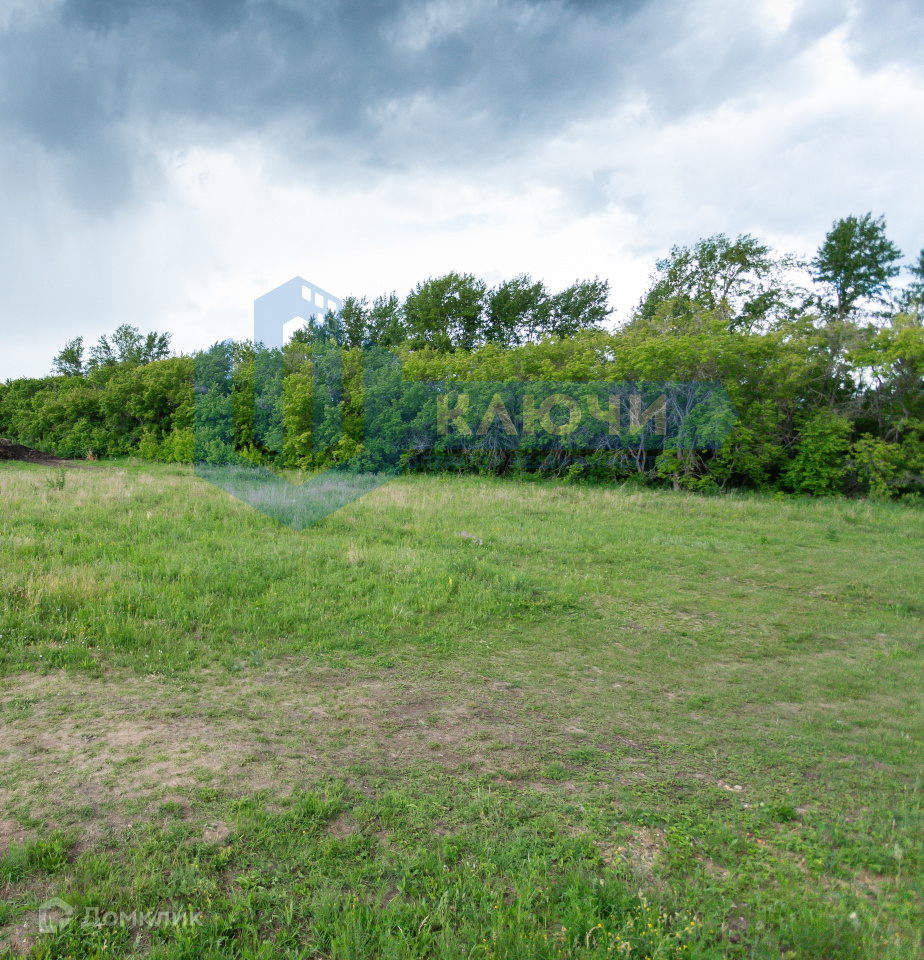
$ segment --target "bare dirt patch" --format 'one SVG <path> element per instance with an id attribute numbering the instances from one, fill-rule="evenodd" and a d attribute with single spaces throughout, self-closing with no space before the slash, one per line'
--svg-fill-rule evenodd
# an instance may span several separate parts
<path id="1" fill-rule="evenodd" d="M 0 820 L 0 852 L 6 851 L 12 843 L 20 844 L 31 838 L 33 835 L 32 831 L 28 831 L 21 828 L 17 822 L 10 820 Z"/>
<path id="2" fill-rule="evenodd" d="M 14 956 L 28 956 L 32 949 L 35 942 L 35 931 L 38 926 L 38 910 L 26 915 L 25 919 L 16 925 L 5 929 L 0 937 L 0 953 L 8 951 Z"/>
<path id="3" fill-rule="evenodd" d="M 203 829 L 202 834 L 203 839 L 208 843 L 219 844 L 223 843 L 233 832 L 231 828 L 223 822 L 219 821 L 214 823 L 206 824 Z"/>
<path id="4" fill-rule="evenodd" d="M 205 787 L 236 796 L 271 789 L 276 797 L 333 775 L 361 788 L 368 778 L 392 777 L 404 770 L 427 768 L 435 774 L 514 776 L 513 771 L 537 766 L 537 744 L 544 736 L 561 737 L 559 725 L 540 730 L 534 715 L 524 715 L 521 691 L 473 674 L 424 679 L 398 671 L 344 671 L 298 663 L 250 677 L 230 677 L 218 685 L 206 676 L 174 686 L 162 678 L 109 674 L 103 679 L 77 678 L 64 672 L 6 678 L 0 685 L 0 815 L 12 835 L 20 823 L 43 819 L 48 828 L 78 828 L 81 847 L 133 821 L 156 818 L 160 803 L 177 803 L 195 820 L 204 815 L 194 799 Z M 224 828 L 206 826 L 220 843 Z M 348 825 L 339 823 L 332 831 L 347 836 Z M 25 713 L 14 706 L 25 701 L 30 705 Z"/>
<path id="5" fill-rule="evenodd" d="M 664 834 L 663 830 L 639 826 L 634 828 L 630 837 L 620 843 L 597 842 L 604 864 L 610 865 L 622 861 L 630 863 L 638 878 L 649 881 L 653 878 L 655 868 L 664 845 Z"/>
<path id="6" fill-rule="evenodd" d="M 73 461 L 60 458 L 52 454 L 45 453 L 23 445 L 15 443 L 5 438 L 0 438 L 0 460 L 8 460 L 53 466 L 68 467 L 75 467 L 78 465 Z"/>
<path id="7" fill-rule="evenodd" d="M 350 817 L 342 814 L 329 824 L 329 831 L 331 835 L 338 839 L 343 839 L 355 833 L 357 829 L 357 823 Z"/>

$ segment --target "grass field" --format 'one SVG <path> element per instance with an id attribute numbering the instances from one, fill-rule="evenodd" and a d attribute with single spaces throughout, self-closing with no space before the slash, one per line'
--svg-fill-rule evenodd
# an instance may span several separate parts
<path id="1" fill-rule="evenodd" d="M 299 534 L 275 523 L 178 467 L 103 463 L 63 472 L 21 464 L 0 468 L 0 956 L 211 958 L 622 957 L 905 958 L 924 956 L 924 706 L 924 509 L 907 505 L 742 496 L 708 498 L 664 492 L 464 478 L 412 477 L 393 482 Z M 39 904 L 56 895 L 75 908 L 74 919 L 58 932 L 36 936 Z"/>

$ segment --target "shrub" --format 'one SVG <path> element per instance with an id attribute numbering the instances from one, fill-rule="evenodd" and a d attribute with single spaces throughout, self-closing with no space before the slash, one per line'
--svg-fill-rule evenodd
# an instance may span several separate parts
<path id="1" fill-rule="evenodd" d="M 888 443 L 880 438 L 864 436 L 851 446 L 852 465 L 859 483 L 873 498 L 882 499 L 909 493 L 917 493 L 924 490 L 924 422 L 907 420 L 899 424 L 900 442 Z"/>
<path id="2" fill-rule="evenodd" d="M 786 469 L 785 482 L 793 492 L 814 495 L 834 494 L 841 490 L 846 469 L 846 458 L 851 430 L 851 422 L 827 410 L 818 410 L 807 417 L 799 433 L 798 444 L 795 456 Z"/>

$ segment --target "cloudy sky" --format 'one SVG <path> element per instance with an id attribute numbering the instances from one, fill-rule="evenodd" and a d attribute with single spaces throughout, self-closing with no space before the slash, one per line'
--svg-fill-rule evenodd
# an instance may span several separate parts
<path id="1" fill-rule="evenodd" d="M 122 322 L 173 333 L 175 347 L 186 351 L 252 332 L 252 300 L 297 274 L 338 295 L 406 292 L 418 281 L 456 268 L 495 282 L 526 271 L 558 288 L 595 274 L 610 279 L 618 318 L 639 300 L 655 257 L 712 232 L 752 233 L 783 248 L 811 254 L 835 218 L 851 213 L 886 213 L 890 234 L 909 257 L 924 245 L 924 4 L 916 0 L 343 0 L 0 0 L 0 378 L 45 374 L 64 341 L 81 334 L 90 342 Z"/>

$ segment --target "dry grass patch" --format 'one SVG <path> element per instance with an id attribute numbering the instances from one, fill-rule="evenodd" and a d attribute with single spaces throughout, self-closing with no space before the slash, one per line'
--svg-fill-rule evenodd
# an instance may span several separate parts
<path id="1" fill-rule="evenodd" d="M 79 826 L 95 835 L 118 827 L 169 800 L 188 806 L 202 787 L 219 787 L 240 796 L 270 788 L 278 798 L 297 786 L 349 771 L 356 777 L 395 776 L 399 771 L 434 766 L 443 771 L 488 774 L 536 764 L 537 725 L 518 708 L 523 694 L 504 682 L 466 674 L 429 682 L 399 670 L 376 672 L 308 670 L 290 664 L 282 669 L 179 690 L 163 680 L 110 672 L 102 679 L 82 679 L 60 672 L 39 678 L 31 674 L 6 678 L 0 690 L 0 709 L 8 719 L 0 729 L 2 814 L 15 832 L 18 815 L 53 826 Z"/>

